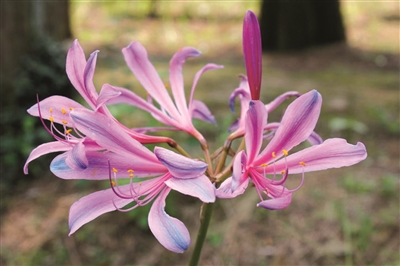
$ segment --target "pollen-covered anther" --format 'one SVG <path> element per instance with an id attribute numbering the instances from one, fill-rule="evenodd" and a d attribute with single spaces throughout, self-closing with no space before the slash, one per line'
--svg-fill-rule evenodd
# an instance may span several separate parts
<path id="1" fill-rule="evenodd" d="M 69 135 L 72 131 L 72 129 L 67 129 L 65 132 L 66 135 Z"/>
<path id="2" fill-rule="evenodd" d="M 118 173 L 118 170 L 117 169 L 113 167 L 112 169 L 113 173 Z"/>
<path id="3" fill-rule="evenodd" d="M 170 88 L 170 85 L 166 83 L 165 85 L 164 83 L 165 88 L 168 89 Z"/>
<path id="4" fill-rule="evenodd" d="M 286 173 L 286 170 L 282 170 L 281 173 L 282 175 Z"/>
<path id="5" fill-rule="evenodd" d="M 272 152 L 272 157 L 275 158 L 276 158 L 276 153 L 274 152 Z"/>
<path id="6" fill-rule="evenodd" d="M 65 114 L 67 113 L 65 108 L 61 108 L 61 111 L 63 115 L 67 115 Z"/>
<path id="7" fill-rule="evenodd" d="M 54 119 L 51 115 L 49 118 L 50 123 L 51 122 L 54 123 Z"/>
<path id="8" fill-rule="evenodd" d="M 298 163 L 304 167 L 306 166 L 306 163 L 302 161 Z"/>
<path id="9" fill-rule="evenodd" d="M 134 177 L 134 170 L 130 169 L 126 171 L 129 173 L 129 177 L 132 178 Z"/>
<path id="10" fill-rule="evenodd" d="M 116 186 L 116 183 L 114 181 L 110 181 L 111 186 L 114 187 Z"/>
<path id="11" fill-rule="evenodd" d="M 288 151 L 284 149 L 282 151 L 284 155 L 284 156 L 288 156 Z"/>
<path id="12" fill-rule="evenodd" d="M 267 167 L 268 165 L 268 163 L 263 163 L 259 166 L 263 167 Z"/>
<path id="13" fill-rule="evenodd" d="M 49 111 L 51 114 L 53 112 L 53 108 L 50 108 Z"/>
<path id="14" fill-rule="evenodd" d="M 65 120 L 61 120 L 62 124 L 67 125 L 69 123 Z"/>
<path id="15" fill-rule="evenodd" d="M 72 107 L 70 107 L 69 110 L 72 111 L 75 109 Z"/>

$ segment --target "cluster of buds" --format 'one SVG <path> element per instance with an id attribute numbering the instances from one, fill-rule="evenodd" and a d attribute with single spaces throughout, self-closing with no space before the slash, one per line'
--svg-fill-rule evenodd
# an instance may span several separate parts
<path id="1" fill-rule="evenodd" d="M 200 52 L 193 47 L 184 47 L 173 56 L 170 62 L 170 94 L 148 58 L 146 49 L 139 42 L 133 42 L 122 50 L 126 63 L 148 94 L 148 98 L 144 99 L 128 89 L 105 84 L 98 93 L 93 83 L 98 50 L 93 52 L 87 60 L 78 41 L 74 41 L 67 54 L 66 67 L 67 74 L 72 84 L 86 102 L 87 108 L 76 101 L 60 96 L 53 96 L 40 101 L 28 110 L 29 114 L 40 118 L 45 128 L 56 140 L 37 146 L 31 153 L 24 167 L 24 172 L 28 173 L 28 163 L 47 153 L 62 152 L 51 161 L 50 170 L 58 177 L 65 179 L 108 180 L 110 188 L 87 195 L 71 205 L 69 217 L 70 234 L 102 214 L 116 210 L 125 212 L 152 203 L 148 218 L 149 228 L 160 243 L 169 250 L 175 252 L 184 252 L 190 244 L 190 236 L 185 224 L 165 212 L 166 198 L 171 190 L 200 199 L 203 203 L 212 203 L 218 198 L 232 198 L 240 195 L 253 186 L 261 199 L 257 206 L 271 210 L 285 209 L 292 201 L 292 194 L 302 186 L 307 172 L 354 165 L 367 157 L 365 146 L 360 142 L 355 145 L 349 144 L 343 139 L 336 138 L 324 140 L 314 132 L 322 104 L 322 96 L 315 90 L 303 94 L 293 91 L 286 92 L 266 105 L 260 101 L 262 66 L 261 38 L 257 17 L 249 10 L 245 16 L 243 27 L 243 50 L 247 76 L 242 75 L 239 87 L 231 93 L 230 104 L 233 110 L 235 99 L 239 98 L 241 105 L 240 118 L 230 127 L 231 133 L 214 161 L 209 151 L 207 141 L 192 122 L 193 117 L 209 123 L 215 123 L 214 116 L 204 103 L 194 99 L 195 88 L 199 78 L 206 71 L 223 68 L 215 64 L 207 64 L 195 74 L 188 101 L 185 96 L 182 68 L 187 58 L 200 56 Z M 109 110 L 107 106 L 121 103 L 131 105 L 146 111 L 165 126 L 161 127 L 129 128 L 118 121 Z M 177 130 L 186 132 L 198 140 L 204 154 L 204 159 L 194 159 L 172 138 L 146 134 L 163 130 Z M 289 97 L 297 97 L 287 108 L 280 122 L 267 121 L 268 114 Z M 302 180 L 296 189 L 287 189 L 285 183 L 291 174 L 301 174 Z M 308 148 L 289 154 L 290 150 L 306 140 L 310 143 Z M 156 146 L 152 152 L 145 144 L 168 144 L 171 149 Z M 231 142 L 242 138 L 242 143 L 236 151 L 232 151 Z M 227 158 L 232 157 L 229 164 Z"/>

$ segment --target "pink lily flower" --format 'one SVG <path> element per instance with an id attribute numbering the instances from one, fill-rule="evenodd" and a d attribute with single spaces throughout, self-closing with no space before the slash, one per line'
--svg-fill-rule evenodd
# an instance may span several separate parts
<path id="1" fill-rule="evenodd" d="M 289 105 L 274 136 L 265 148 L 260 152 L 263 140 L 263 133 L 267 120 L 267 113 L 264 104 L 259 101 L 251 101 L 247 113 L 245 131 L 246 151 L 239 152 L 234 159 L 232 176 L 223 182 L 217 191 L 217 197 L 224 198 L 232 198 L 243 193 L 247 187 L 250 181 L 254 184 L 261 201 L 257 206 L 274 210 L 286 208 L 291 202 L 293 192 L 297 190 L 302 186 L 306 172 L 316 171 L 353 165 L 365 159 L 367 154 L 364 144 L 359 142 L 355 145 L 348 144 L 345 139 L 335 138 L 326 140 L 322 144 L 318 144 L 289 155 L 290 150 L 307 139 L 313 131 L 318 119 L 322 102 L 321 94 L 314 90 L 299 97 Z M 288 189 L 284 186 L 289 174 L 302 174 L 301 184 L 296 189 Z M 276 179 L 277 173 L 282 173 L 282 179 Z M 273 178 L 266 178 L 269 174 Z"/>
<path id="2" fill-rule="evenodd" d="M 207 203 L 215 201 L 215 188 L 204 174 L 207 168 L 207 164 L 201 161 L 190 159 L 163 148 L 157 146 L 153 153 L 135 140 L 111 118 L 103 114 L 85 109 L 76 109 L 69 114 L 77 129 L 95 142 L 102 149 L 96 150 L 81 150 L 85 155 L 87 162 L 83 167 L 70 167 L 67 161 L 68 156 L 64 153 L 57 156 L 52 162 L 50 166 L 51 171 L 60 178 L 69 179 L 110 180 L 111 188 L 90 194 L 80 199 L 71 206 L 69 219 L 70 235 L 77 231 L 80 227 L 105 213 L 117 210 L 126 211 L 145 205 L 154 200 L 148 217 L 150 230 L 164 247 L 174 252 L 184 252 L 190 244 L 190 236 L 188 230 L 182 222 L 168 215 L 164 210 L 166 198 L 171 189 L 190 196 L 196 197 Z M 130 182 L 125 185 L 118 185 L 118 178 L 127 178 Z M 142 182 L 134 182 L 132 177 L 143 178 Z M 130 208 L 123 209 L 127 204 L 135 203 Z M 144 178 L 150 176 L 154 178 Z"/>
<path id="3" fill-rule="evenodd" d="M 200 119 L 211 123 L 215 123 L 214 117 L 204 103 L 193 99 L 195 88 L 199 78 L 205 72 L 209 70 L 222 68 L 222 66 L 214 64 L 208 64 L 196 73 L 193 83 L 188 104 L 186 101 L 182 71 L 183 65 L 188 58 L 200 56 L 200 52 L 194 48 L 190 47 L 184 47 L 173 56 L 170 62 L 170 73 L 169 77 L 173 100 L 167 90 L 156 70 L 149 60 L 146 49 L 138 42 L 133 42 L 122 50 L 126 63 L 147 92 L 149 96 L 159 104 L 160 108 L 156 107 L 151 101 L 146 101 L 131 91 L 126 89 L 107 85 L 104 89 L 120 93 L 120 97 L 113 98 L 113 102 L 122 102 L 127 103 L 142 109 L 152 114 L 154 118 L 164 124 L 173 128 L 155 128 L 155 130 L 162 129 L 176 129 L 184 131 L 192 135 L 200 140 L 204 140 L 203 136 L 195 128 L 192 122 L 192 118 Z"/>
<path id="4" fill-rule="evenodd" d="M 76 156 L 82 152 L 75 153 L 77 149 L 83 149 L 98 148 L 92 140 L 71 134 L 76 125 L 70 116 L 70 112 L 75 109 L 84 108 L 81 104 L 71 99 L 61 96 L 51 96 L 37 103 L 27 110 L 30 115 L 39 117 L 50 121 L 50 128 L 43 124 L 56 141 L 42 144 L 33 150 L 29 156 L 24 167 L 24 173 L 28 174 L 28 166 L 31 161 L 45 154 L 62 151 L 71 151 L 71 158 L 79 159 L 80 162 L 76 162 L 72 159 L 70 160 L 71 164 L 83 162 L 87 160 Z M 99 95 L 92 81 L 93 79 L 98 51 L 93 52 L 86 62 L 84 51 L 76 39 L 68 51 L 66 61 L 66 72 L 72 84 L 92 110 L 95 110 L 106 115 L 116 121 L 105 105 L 107 103 L 120 94 L 118 93 L 111 93 L 107 89 L 103 89 Z M 170 140 L 164 137 L 148 136 L 134 131 L 126 127 L 118 122 L 118 126 L 123 128 L 129 135 L 142 143 L 154 143 L 167 142 Z M 61 132 L 54 124 L 59 124 L 64 128 Z"/>

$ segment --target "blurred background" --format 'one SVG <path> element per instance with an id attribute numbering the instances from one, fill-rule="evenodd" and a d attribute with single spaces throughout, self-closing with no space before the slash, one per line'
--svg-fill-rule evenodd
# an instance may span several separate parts
<path id="1" fill-rule="evenodd" d="M 235 200 L 220 200 L 216 207 L 201 258 L 201 265 L 399 265 L 399 152 L 400 148 L 399 87 L 399 3 L 395 1 L 249 1 L 152 1 L 1 1 L 1 12 L 1 252 L 0 263 L 6 265 L 186 265 L 194 245 L 182 255 L 169 252 L 160 245 L 147 228 L 148 206 L 126 213 L 115 212 L 106 214 L 86 225 L 68 238 L 68 213 L 70 205 L 84 195 L 108 187 L 108 182 L 70 181 L 59 179 L 49 172 L 48 165 L 55 154 L 44 156 L 30 164 L 28 176 L 23 174 L 22 167 L 31 150 L 39 144 L 52 139 L 37 119 L 29 116 L 25 111 L 36 102 L 36 93 L 41 99 L 56 94 L 80 99 L 65 75 L 65 54 L 74 39 L 78 39 L 87 56 L 95 50 L 100 50 L 94 83 L 99 90 L 104 82 L 128 88 L 145 96 L 143 89 L 125 64 L 120 50 L 134 40 L 141 42 L 148 50 L 149 56 L 164 81 L 168 82 L 168 63 L 173 54 L 183 46 L 194 46 L 203 53 L 199 58 L 188 60 L 184 67 L 186 89 L 190 88 L 194 75 L 204 64 L 211 62 L 224 65 L 224 69 L 204 73 L 197 87 L 196 98 L 205 101 L 215 116 L 219 127 L 196 122 L 200 130 L 210 141 L 211 151 L 223 144 L 229 124 L 238 116 L 229 112 L 228 96 L 239 84 L 238 74 L 245 73 L 242 52 L 242 21 L 246 10 L 251 9 L 259 16 L 263 38 L 263 71 L 262 100 L 266 103 L 285 91 L 294 90 L 303 93 L 316 88 L 322 95 L 324 102 L 316 130 L 323 138 L 342 137 L 353 143 L 360 141 L 366 145 L 369 155 L 366 161 L 351 167 L 307 174 L 305 185 L 294 194 L 293 202 L 286 210 L 272 212 L 256 208 L 259 197 L 251 190 Z M 188 227 L 194 242 L 197 233 L 200 201 L 177 194 L 168 196 L 167 212 L 183 221 Z M 112 107 L 112 113 L 128 126 L 142 126 L 152 122 L 151 116 L 125 106 Z M 190 153 L 201 155 L 199 145 L 191 138 L 174 132 L 174 136 Z M 269 116 L 269 121 L 279 121 L 288 101 Z M 296 187 L 301 179 L 296 176 L 287 182 L 289 187 Z"/>

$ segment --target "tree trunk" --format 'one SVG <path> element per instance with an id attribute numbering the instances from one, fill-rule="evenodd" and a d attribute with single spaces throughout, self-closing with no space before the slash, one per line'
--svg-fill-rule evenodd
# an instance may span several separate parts
<path id="1" fill-rule="evenodd" d="M 1 159 L 2 169 L 8 169 L 2 175 L 3 184 L 2 189 L 7 189 L 7 185 L 14 183 L 23 177 L 22 167 L 30 150 L 39 143 L 43 141 L 44 136 L 48 138 L 48 134 L 40 134 L 41 130 L 36 130 L 40 125 L 39 119 L 29 120 L 30 116 L 25 111 L 36 102 L 36 93 L 42 99 L 53 94 L 65 95 L 74 92 L 66 76 L 65 69 L 65 61 L 66 51 L 61 48 L 60 41 L 71 37 L 69 23 L 68 0 L 50 1 L 1 1 L 0 17 L 1 21 L 1 54 L 0 59 L 1 69 L 0 73 L 1 113 Z M 43 168 L 38 170 L 43 174 Z"/>
<path id="2" fill-rule="evenodd" d="M 299 50 L 311 47 L 344 41 L 345 39 L 345 31 L 341 17 L 339 0 L 319 1 L 308 0 L 302 1 L 291 1 L 263 0 L 261 8 L 261 14 L 260 23 L 263 51 L 290 51 Z"/>

